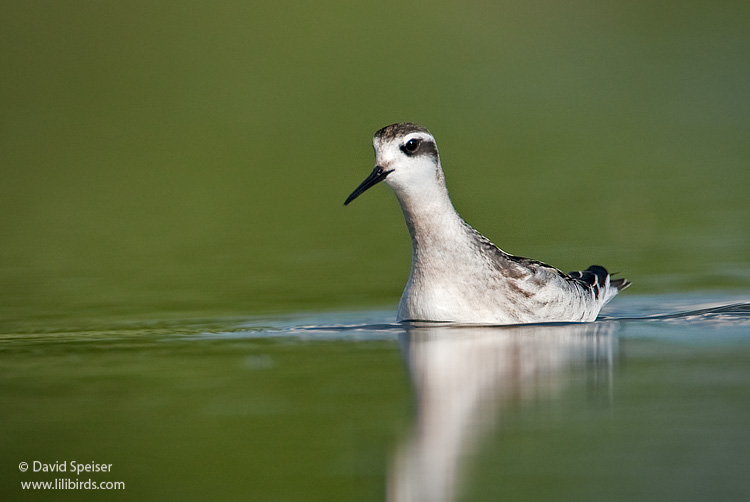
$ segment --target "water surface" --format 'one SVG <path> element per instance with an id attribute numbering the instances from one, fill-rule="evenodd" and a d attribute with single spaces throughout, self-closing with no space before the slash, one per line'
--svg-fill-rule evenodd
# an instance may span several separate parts
<path id="1" fill-rule="evenodd" d="M 409 327 L 394 323 L 391 311 L 303 314 L 293 316 L 118 322 L 72 330 L 1 334 L 2 439 L 4 492 L 21 496 L 20 481 L 66 478 L 126 482 L 125 492 L 106 496 L 137 499 L 366 500 L 416 501 L 521 499 L 526 500 L 662 500 L 666 498 L 740 500 L 750 495 L 746 466 L 750 453 L 750 305 L 737 297 L 665 296 L 620 298 L 597 323 L 503 327 Z M 111 463 L 111 474 L 20 473 L 16 464 L 35 460 Z M 55 492 L 55 498 L 74 499 L 80 492 Z M 49 499 L 49 492 L 36 492 L 23 497 Z"/>

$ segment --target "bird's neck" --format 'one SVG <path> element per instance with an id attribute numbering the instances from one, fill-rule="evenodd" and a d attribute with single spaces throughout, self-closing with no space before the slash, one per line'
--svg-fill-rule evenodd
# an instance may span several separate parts
<path id="1" fill-rule="evenodd" d="M 440 183 L 430 188 L 399 194 L 398 198 L 409 230 L 415 255 L 421 255 L 425 253 L 446 253 L 453 249 L 461 248 L 463 243 L 469 238 L 466 225 L 453 207 L 444 184 Z"/>

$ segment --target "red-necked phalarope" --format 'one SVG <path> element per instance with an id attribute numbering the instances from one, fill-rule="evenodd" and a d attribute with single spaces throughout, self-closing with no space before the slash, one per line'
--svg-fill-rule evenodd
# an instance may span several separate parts
<path id="1" fill-rule="evenodd" d="M 390 125 L 376 132 L 372 140 L 376 156 L 376 167 L 345 201 L 345 205 L 379 182 L 384 181 L 395 192 L 403 212 L 412 240 L 413 250 L 411 271 L 398 307 L 397 320 L 402 321 L 437 321 L 463 323 L 504 324 L 594 321 L 603 306 L 630 283 L 625 279 L 612 279 L 606 269 L 600 266 L 592 266 L 585 270 L 566 274 L 555 268 L 535 260 L 511 255 L 503 251 L 465 222 L 455 210 L 449 198 L 435 140 L 428 130 L 416 124 L 400 123 Z"/>

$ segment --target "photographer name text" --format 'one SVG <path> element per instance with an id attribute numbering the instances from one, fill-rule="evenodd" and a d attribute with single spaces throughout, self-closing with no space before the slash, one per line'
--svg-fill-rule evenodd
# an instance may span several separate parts
<path id="1" fill-rule="evenodd" d="M 112 464 L 91 462 L 85 463 L 73 460 L 55 461 L 51 463 L 46 463 L 35 460 L 31 464 L 32 472 L 37 472 L 74 473 L 78 475 L 84 472 L 90 473 L 103 472 L 111 472 Z"/>

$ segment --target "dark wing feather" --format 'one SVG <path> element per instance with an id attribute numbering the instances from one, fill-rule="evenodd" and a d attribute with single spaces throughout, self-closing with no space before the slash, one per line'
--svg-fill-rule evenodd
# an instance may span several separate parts
<path id="1" fill-rule="evenodd" d="M 597 298 L 605 284 L 607 279 L 610 275 L 604 267 L 597 265 L 593 265 L 583 271 L 575 271 L 568 274 L 570 278 L 582 284 L 583 286 L 592 290 Z M 610 285 L 619 291 L 628 287 L 631 283 L 624 278 L 616 279 L 610 279 Z"/>

